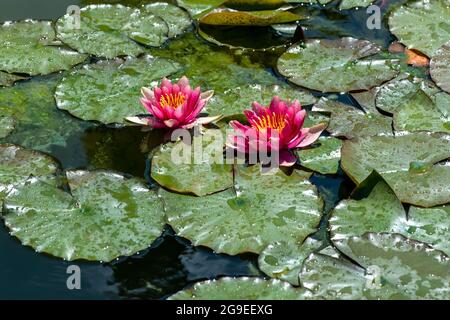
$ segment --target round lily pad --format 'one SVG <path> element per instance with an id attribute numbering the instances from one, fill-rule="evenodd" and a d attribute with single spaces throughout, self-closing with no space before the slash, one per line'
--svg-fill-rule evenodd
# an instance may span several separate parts
<path id="1" fill-rule="evenodd" d="M 252 103 L 255 101 L 263 105 L 268 106 L 273 96 L 278 96 L 283 100 L 292 100 L 297 99 L 303 105 L 313 104 L 316 100 L 314 96 L 307 92 L 302 90 L 296 90 L 286 85 L 275 85 L 253 84 L 249 84 L 229 89 L 223 93 L 214 95 L 205 109 L 205 111 L 212 115 L 222 115 L 226 120 L 242 116 L 244 110 L 251 109 Z"/>
<path id="2" fill-rule="evenodd" d="M 69 260 L 84 259 L 89 260 L 110 261 L 120 256 L 128 256 L 147 248 L 161 233 L 164 226 L 164 222 L 162 205 L 155 192 L 147 189 L 145 183 L 135 178 L 128 179 L 119 174 L 105 171 L 68 171 L 67 178 L 71 193 L 66 192 L 52 185 L 38 181 L 33 181 L 16 191 L 5 199 L 3 216 L 6 226 L 11 230 L 11 234 L 19 238 L 24 245 L 29 245 L 39 252 L 43 252 Z"/>
<path id="3" fill-rule="evenodd" d="M 67 70 L 85 60 L 87 56 L 76 52 L 55 44 L 51 43 L 55 38 L 55 32 L 51 21 L 38 21 L 26 20 L 18 22 L 7 22 L 0 25 L 0 70 L 12 73 L 23 73 L 32 75 L 47 74 L 62 70 Z"/>
<path id="4" fill-rule="evenodd" d="M 394 115 L 394 127 L 396 131 L 417 131 L 450 132 L 450 95 L 442 91 L 429 81 L 421 79 L 401 79 L 394 80 L 382 86 L 379 91 L 376 98 L 376 103 L 379 108 Z"/>
<path id="5" fill-rule="evenodd" d="M 218 280 L 210 280 L 197 283 L 191 288 L 179 292 L 169 297 L 168 300 L 259 300 L 306 300 L 312 297 L 311 291 L 300 288 L 295 288 L 285 282 L 277 280 L 267 280 L 260 278 L 241 277 L 237 278 L 225 277 Z"/>
<path id="6" fill-rule="evenodd" d="M 17 81 L 24 79 L 26 78 L 19 76 L 16 75 L 3 72 L 0 71 L 0 87 L 4 87 L 11 86 Z"/>
<path id="7" fill-rule="evenodd" d="M 145 48 L 139 45 L 138 43 L 150 46 L 159 46 L 168 39 L 169 29 L 167 23 L 160 17 L 144 9 L 135 9 L 119 5 L 89 5 L 81 9 L 79 25 L 75 24 L 73 15 L 67 14 L 59 19 L 56 24 L 57 34 L 58 38 L 71 47 L 83 53 L 87 53 L 106 58 L 112 58 L 125 55 L 132 56 L 136 56 L 146 51 Z"/>
<path id="8" fill-rule="evenodd" d="M 430 74 L 436 84 L 446 92 L 450 93 L 450 66 L 449 68 L 450 60 L 450 42 L 448 42 L 438 49 L 432 57 L 430 64 Z"/>
<path id="9" fill-rule="evenodd" d="M 12 191 L 23 185 L 30 177 L 47 181 L 48 179 L 52 180 L 59 168 L 58 163 L 51 157 L 45 154 L 35 151 L 30 150 L 11 144 L 0 144 L 0 201 Z"/>
<path id="10" fill-rule="evenodd" d="M 191 19 L 188 13 L 184 10 L 174 5 L 168 3 L 162 2 L 156 2 L 144 6 L 143 11 L 151 13 L 158 16 L 164 20 L 169 28 L 168 33 L 168 37 L 172 38 L 180 35 L 186 31 L 190 27 L 192 23 Z"/>
<path id="11" fill-rule="evenodd" d="M 321 98 L 318 103 L 313 106 L 313 111 L 322 112 L 330 114 L 329 124 L 326 130 L 335 136 L 342 136 L 350 139 L 352 138 L 370 136 L 381 134 L 388 135 L 392 135 L 392 119 L 381 114 L 374 108 L 372 109 L 363 107 L 364 111 L 358 109 L 352 106 L 336 101 L 325 98 Z"/>
<path id="12" fill-rule="evenodd" d="M 450 37 L 450 25 L 448 17 L 450 16 L 450 4 L 449 0 L 444 0 L 426 1 L 420 0 L 418 1 L 411 1 L 404 5 L 397 7 L 392 13 L 389 18 L 389 27 L 391 32 L 404 44 L 410 49 L 416 49 L 432 58 L 437 49 L 447 42 Z"/>
<path id="13" fill-rule="evenodd" d="M 345 92 L 357 90 L 365 90 L 369 89 L 395 77 L 397 73 L 394 67 L 394 61 L 376 57 L 375 55 L 381 51 L 380 47 L 366 40 L 360 40 L 349 37 L 346 37 L 335 40 L 307 40 L 304 45 L 300 44 L 296 44 L 290 47 L 279 59 L 277 63 L 277 67 L 280 73 L 290 81 L 298 85 L 323 92 Z"/>
<path id="14" fill-rule="evenodd" d="M 141 88 L 148 85 L 153 81 L 159 81 L 162 77 L 167 77 L 176 72 L 180 69 L 180 65 L 167 59 L 153 59 L 148 57 L 129 58 L 124 61 L 120 59 L 105 61 L 101 61 L 96 64 L 86 66 L 78 70 L 74 70 L 61 81 L 56 90 L 55 95 L 58 108 L 69 112 L 73 115 L 84 120 L 93 120 L 108 124 L 116 123 L 125 124 L 125 117 L 145 113 L 144 109 L 139 102 Z"/>
<path id="15" fill-rule="evenodd" d="M 341 165 L 344 171 L 359 185 L 374 169 L 380 174 L 394 191 L 401 201 L 420 206 L 429 207 L 450 202 L 450 190 L 447 185 L 450 178 L 450 165 L 438 163 L 450 157 L 450 137 L 444 134 L 418 133 L 410 133 L 394 137 L 388 136 L 378 136 L 359 138 L 345 141 L 342 150 Z"/>
<path id="16" fill-rule="evenodd" d="M 342 0 L 339 5 L 339 9 L 341 10 L 345 10 L 350 9 L 357 7 L 366 7 L 370 5 L 375 0 Z"/>
<path id="17" fill-rule="evenodd" d="M 0 117 L 0 138 L 3 138 L 9 135 L 14 129 L 16 123 L 14 119 L 14 118 L 6 116 L 7 117 L 1 116 Z"/>
<path id="18" fill-rule="evenodd" d="M 400 235 L 385 233 L 368 233 L 361 237 L 352 237 L 348 243 L 349 250 L 352 258 L 365 269 L 360 268 L 340 258 L 336 258 L 320 254 L 312 254 L 305 262 L 300 277 L 302 285 L 326 299 L 448 299 L 450 295 L 450 269 L 449 258 L 442 252 L 434 250 L 425 244 L 408 239 Z"/>
<path id="19" fill-rule="evenodd" d="M 193 18 L 198 18 L 202 16 L 211 10 L 219 6 L 227 0 L 176 0 L 177 4 L 181 7 L 185 8 L 190 14 Z"/>
<path id="20" fill-rule="evenodd" d="M 274 10 L 246 11 L 239 11 L 223 8 L 225 9 L 216 9 L 203 16 L 199 21 L 201 24 L 221 26 L 269 26 L 273 24 L 286 23 L 293 22 L 302 19 L 302 17 L 294 13 L 288 11 Z"/>
<path id="21" fill-rule="evenodd" d="M 338 171 L 341 154 L 342 141 L 339 139 L 331 137 L 320 137 L 316 143 L 312 147 L 303 149 L 299 149 L 295 151 L 299 158 L 302 166 L 322 174 L 334 174 Z"/>
<path id="22" fill-rule="evenodd" d="M 223 155 L 224 145 L 224 139 L 221 130 L 215 130 L 211 129 L 194 137 L 188 141 L 184 141 L 172 142 L 161 146 L 152 156 L 151 175 L 154 180 L 160 185 L 170 190 L 181 193 L 190 193 L 198 196 L 202 196 L 224 190 L 233 186 L 233 169 L 232 165 L 223 163 L 226 162 Z"/>
<path id="23" fill-rule="evenodd" d="M 247 167 L 240 167 L 235 174 L 235 190 L 231 189 L 203 197 L 195 197 L 171 193 L 160 189 L 160 194 L 164 201 L 167 221 L 174 229 L 177 234 L 190 240 L 195 245 L 203 245 L 211 248 L 217 252 L 233 255 L 245 252 L 259 253 L 268 245 L 277 241 L 296 242 L 302 242 L 307 236 L 316 231 L 321 218 L 322 202 L 318 196 L 316 188 L 307 180 L 310 174 L 296 170 L 290 177 L 281 172 L 264 174 L 260 173 L 260 166 Z"/>
<path id="24" fill-rule="evenodd" d="M 271 277 L 286 281 L 298 287 L 299 283 L 299 274 L 304 261 L 310 254 L 322 246 L 322 242 L 308 237 L 302 244 L 286 242 L 278 242 L 271 244 L 261 252 L 258 261 L 259 268 L 266 274 Z"/>

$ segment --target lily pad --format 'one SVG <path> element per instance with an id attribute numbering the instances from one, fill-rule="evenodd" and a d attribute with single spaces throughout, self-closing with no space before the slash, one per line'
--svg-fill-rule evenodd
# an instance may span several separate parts
<path id="1" fill-rule="evenodd" d="M 125 55 L 132 56 L 136 56 L 146 51 L 145 48 L 137 43 L 152 46 L 159 46 L 165 42 L 169 36 L 169 28 L 166 22 L 159 16 L 152 13 L 144 9 L 135 9 L 119 5 L 89 5 L 81 9 L 79 27 L 74 25 L 73 16 L 67 14 L 59 19 L 56 24 L 57 34 L 58 38 L 71 47 L 83 53 L 87 53 L 106 58 L 112 58 Z"/>
<path id="2" fill-rule="evenodd" d="M 230 9 L 217 9 L 205 15 L 198 21 L 202 24 L 224 26 L 269 26 L 273 24 L 286 23 L 297 21 L 303 17 L 288 11 L 274 10 L 246 11 L 238 11 Z"/>
<path id="3" fill-rule="evenodd" d="M 286 242 L 278 242 L 271 244 L 261 252 L 258 261 L 259 268 L 266 274 L 271 277 L 286 281 L 298 287 L 299 283 L 299 276 L 304 260 L 313 252 L 322 246 L 322 242 L 308 237 L 302 244 Z"/>
<path id="4" fill-rule="evenodd" d="M 124 60 L 119 59 L 99 62 L 73 71 L 62 80 L 56 89 L 55 96 L 58 108 L 69 112 L 73 115 L 84 120 L 93 120 L 108 124 L 116 123 L 125 124 L 125 117 L 144 113 L 144 108 L 139 104 L 140 91 L 141 87 L 146 86 L 153 81 L 159 81 L 162 77 L 167 77 L 181 69 L 180 65 L 167 59 L 152 59 L 148 57 L 130 58 Z"/>
<path id="5" fill-rule="evenodd" d="M 342 259 L 320 254 L 311 254 L 305 262 L 300 277 L 302 286 L 327 299 L 448 299 L 450 295 L 450 269 L 449 258 L 443 253 L 433 249 L 422 243 L 408 239 L 400 235 L 385 233 L 368 233 L 361 237 L 351 237 L 348 246 L 351 253 L 351 257 L 364 268 L 360 268 Z"/>
<path id="6" fill-rule="evenodd" d="M 87 56 L 68 49 L 53 43 L 48 44 L 55 39 L 55 32 L 51 21 L 35 21 L 27 20 L 18 22 L 7 22 L 0 25 L 0 70 L 12 73 L 23 73 L 32 75 L 47 74 L 62 70 L 67 70 L 85 60 Z"/>
<path id="7" fill-rule="evenodd" d="M 52 185 L 38 181 L 32 181 L 5 198 L 3 216 L 6 226 L 11 230 L 11 234 L 19 238 L 24 245 L 29 245 L 39 252 L 43 252 L 69 260 L 82 259 L 104 261 L 110 261 L 120 256 L 128 256 L 147 248 L 161 233 L 164 226 L 164 222 L 162 205 L 155 192 L 148 190 L 143 182 L 136 178 L 128 179 L 117 173 L 102 171 L 91 172 L 85 171 L 70 171 L 66 173 L 71 193 L 66 192 Z"/>
<path id="8" fill-rule="evenodd" d="M 358 184 L 365 180 L 373 170 L 377 171 L 386 181 L 394 191 L 401 201 L 420 206 L 429 207 L 450 202 L 450 190 L 447 185 L 450 178 L 450 164 L 440 164 L 439 162 L 448 159 L 450 155 L 450 137 L 444 134 L 418 133 L 410 133 L 394 137 L 388 136 L 376 136 L 352 139 L 344 142 L 342 150 L 341 165 L 344 171 Z"/>
<path id="9" fill-rule="evenodd" d="M 10 192 L 14 191 L 21 186 L 31 177 L 47 181 L 48 179 L 53 180 L 53 177 L 59 169 L 58 163 L 51 157 L 45 154 L 35 151 L 30 150 L 11 144 L 0 144 L 0 203 Z"/>
<path id="10" fill-rule="evenodd" d="M 191 141 L 184 141 L 172 142 L 161 146 L 152 157 L 151 176 L 158 184 L 170 190 L 181 193 L 188 193 L 201 196 L 221 191 L 229 188 L 233 186 L 233 167 L 229 164 L 224 164 L 225 161 L 223 156 L 224 144 L 224 139 L 221 130 L 215 130 L 211 129 L 200 135 L 194 136 Z"/>
<path id="11" fill-rule="evenodd" d="M 218 280 L 209 280 L 197 283 L 191 288 L 179 292 L 169 297 L 168 300 L 258 300 L 306 300 L 311 299 L 312 295 L 310 291 L 302 288 L 295 288 L 285 282 L 277 280 L 267 280 L 260 278 L 241 277 L 237 278 L 225 277 Z"/>
<path id="12" fill-rule="evenodd" d="M 11 86 L 17 81 L 21 80 L 26 79 L 26 78 L 12 74 L 7 73 L 3 72 L 0 71 L 0 87 L 6 87 Z"/>
<path id="13" fill-rule="evenodd" d="M 296 242 L 302 242 L 307 236 L 316 231 L 320 220 L 323 203 L 317 194 L 316 188 L 307 180 L 310 174 L 297 170 L 289 177 L 279 170 L 277 173 L 261 174 L 259 165 L 246 168 L 240 166 L 235 174 L 235 190 L 231 189 L 203 197 L 196 197 L 174 194 L 160 189 L 160 193 L 165 203 L 165 209 L 168 222 L 179 236 L 187 238 L 195 245 L 203 245 L 211 248 L 217 252 L 233 255 L 245 252 L 259 253 L 268 245 L 277 241 Z"/>
<path id="14" fill-rule="evenodd" d="M 213 9 L 218 7 L 227 0 L 176 0 L 177 4 L 181 7 L 185 8 L 190 14 L 193 18 L 198 18 L 202 16 Z"/>
<path id="15" fill-rule="evenodd" d="M 394 127 L 396 131 L 421 131 L 444 132 L 450 132 L 450 95 L 440 90 L 432 83 L 428 81 L 420 79 L 399 79 L 388 83 L 382 86 L 377 94 L 376 103 L 379 108 L 394 115 Z"/>
<path id="16" fill-rule="evenodd" d="M 6 116 L 7 117 L 1 116 L 0 117 L 0 138 L 3 138 L 7 136 L 13 131 L 16 124 L 14 118 Z"/>
<path id="17" fill-rule="evenodd" d="M 346 37 L 335 40 L 307 40 L 304 45 L 300 44 L 296 44 L 290 47 L 279 59 L 277 63 L 277 67 L 280 73 L 290 81 L 298 85 L 323 92 L 343 92 L 369 89 L 395 77 L 397 73 L 394 67 L 395 60 L 377 58 L 375 55 L 381 51 L 380 47 L 366 40 L 360 40 L 349 37 Z"/>
<path id="18" fill-rule="evenodd" d="M 59 74 L 39 79 L 33 79 L 27 82 L 19 83 L 12 87 L 0 89 L 0 114 L 15 119 L 16 123 L 15 130 L 7 137 L 7 141 L 12 143 L 21 145 L 25 147 L 46 152 L 50 152 L 54 146 L 65 146 L 68 138 L 77 134 L 81 134 L 88 125 L 60 111 L 56 107 L 54 97 L 54 93 L 57 82 L 63 77 Z"/>
<path id="19" fill-rule="evenodd" d="M 216 94 L 209 102 L 205 110 L 212 115 L 221 115 L 227 120 L 234 119 L 242 116 L 244 110 L 251 109 L 252 103 L 256 101 L 263 105 L 269 105 L 273 96 L 278 96 L 284 100 L 291 100 L 298 99 L 302 106 L 312 104 L 317 100 L 314 96 L 307 92 L 302 90 L 297 90 L 286 85 L 271 85 L 249 84 L 226 90 L 223 94 Z"/>
<path id="20" fill-rule="evenodd" d="M 168 3 L 162 2 L 156 2 L 144 6 L 143 10 L 147 12 L 151 13 L 163 19 L 166 23 L 169 29 L 168 32 L 168 37 L 172 38 L 180 35 L 183 33 L 191 26 L 192 22 L 188 13 L 182 9 L 174 5 Z"/>
<path id="21" fill-rule="evenodd" d="M 430 72 L 431 76 L 436 84 L 446 92 L 450 93 L 450 70 L 449 66 L 450 62 L 450 42 L 447 42 L 434 53 L 430 62 Z"/>
<path id="22" fill-rule="evenodd" d="M 338 171 L 341 154 L 342 141 L 339 139 L 331 137 L 320 137 L 317 142 L 318 146 L 305 149 L 299 149 L 295 151 L 299 158 L 302 166 L 322 174 L 334 174 Z"/>
<path id="23" fill-rule="evenodd" d="M 318 103 L 314 105 L 312 111 L 330 113 L 330 119 L 329 124 L 326 130 L 334 136 L 350 138 L 372 136 L 377 134 L 392 135 L 392 119 L 381 114 L 374 108 L 362 106 L 363 110 L 360 110 L 352 106 L 336 101 L 325 98 L 321 98 Z"/>
<path id="24" fill-rule="evenodd" d="M 357 7 L 366 7 L 373 3 L 375 1 L 373 0 L 342 0 L 339 5 L 339 9 L 341 10 L 345 10 L 350 9 Z"/>
<path id="25" fill-rule="evenodd" d="M 449 21 L 450 11 L 450 0 L 444 0 L 426 1 L 420 0 L 410 2 L 395 9 L 389 17 L 389 27 L 391 32 L 404 44 L 410 49 L 416 49 L 432 58 L 437 49 L 447 42 L 450 37 L 450 25 Z"/>

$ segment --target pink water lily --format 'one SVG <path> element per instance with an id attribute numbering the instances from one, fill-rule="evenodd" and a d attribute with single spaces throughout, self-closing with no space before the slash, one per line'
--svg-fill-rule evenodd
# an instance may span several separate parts
<path id="1" fill-rule="evenodd" d="M 199 86 L 192 91 L 187 77 L 183 76 L 178 82 L 174 84 L 169 80 L 165 78 L 162 80 L 161 85 L 151 89 L 144 87 L 141 89 L 142 95 L 141 102 L 144 107 L 149 113 L 149 117 L 128 117 L 127 120 L 134 123 L 142 125 L 147 125 L 153 128 L 168 128 L 172 129 L 181 128 L 190 128 L 197 124 L 205 124 L 216 120 L 221 116 L 213 117 L 203 117 L 199 118 L 198 116 L 208 101 L 213 96 L 213 91 L 207 91 L 202 93 Z"/>
<path id="2" fill-rule="evenodd" d="M 245 125 L 237 121 L 231 121 L 230 124 L 238 135 L 232 135 L 229 139 L 227 145 L 243 153 L 256 153 L 260 152 L 261 145 L 264 144 L 264 148 L 271 152 L 279 152 L 279 164 L 283 166 L 290 166 L 296 163 L 297 160 L 290 150 L 297 148 L 302 148 L 310 145 L 315 142 L 327 125 L 321 123 L 310 128 L 302 128 L 307 114 L 302 108 L 298 100 L 295 100 L 291 103 L 279 99 L 279 97 L 275 96 L 268 107 L 261 106 L 258 102 L 254 102 L 252 106 L 252 110 L 245 110 L 244 113 L 250 125 Z"/>

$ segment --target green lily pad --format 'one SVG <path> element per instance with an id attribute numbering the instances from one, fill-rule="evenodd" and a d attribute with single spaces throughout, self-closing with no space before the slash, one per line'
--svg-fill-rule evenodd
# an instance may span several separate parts
<path id="1" fill-rule="evenodd" d="M 447 42 L 434 53 L 430 62 L 430 74 L 434 81 L 440 88 L 449 93 L 450 93 L 450 71 L 449 67 L 450 61 L 450 42 Z"/>
<path id="2" fill-rule="evenodd" d="M 437 163 L 450 157 L 450 140 L 449 135 L 433 133 L 410 133 L 394 137 L 388 136 L 376 136 L 352 139 L 344 142 L 342 150 L 341 165 L 344 171 L 358 184 L 367 178 L 374 169 L 383 177 L 399 198 L 403 202 L 425 207 L 429 207 L 450 202 L 450 190 L 447 185 L 450 178 L 450 165 Z"/>
<path id="3" fill-rule="evenodd" d="M 271 277 L 286 281 L 298 287 L 299 283 L 299 276 L 304 260 L 313 252 L 322 246 L 322 242 L 308 237 L 302 244 L 286 242 L 278 242 L 271 244 L 261 252 L 258 261 L 259 268 L 266 274 Z"/>
<path id="4" fill-rule="evenodd" d="M 441 252 L 433 249 L 422 243 L 408 239 L 400 235 L 385 233 L 368 233 L 361 237 L 353 237 L 349 240 L 348 245 L 352 258 L 364 268 L 360 268 L 341 258 L 336 258 L 320 254 L 311 254 L 305 262 L 300 277 L 302 286 L 327 299 L 448 299 L 450 295 L 449 287 L 450 279 L 450 269 L 449 258 Z"/>
<path id="5" fill-rule="evenodd" d="M 242 116 L 244 110 L 251 109 L 252 103 L 255 101 L 260 103 L 260 104 L 268 106 L 273 96 L 278 96 L 284 100 L 292 100 L 297 99 L 303 105 L 313 104 L 316 100 L 314 96 L 307 92 L 302 90 L 298 90 L 286 85 L 271 85 L 249 84 L 229 89 L 221 94 L 216 94 L 209 102 L 205 110 L 207 112 L 212 115 L 221 115 L 227 120 L 238 118 Z"/>
<path id="6" fill-rule="evenodd" d="M 180 35 L 183 33 L 191 26 L 192 22 L 188 13 L 182 9 L 174 5 L 168 3 L 160 2 L 156 2 L 144 6 L 143 10 L 147 12 L 151 13 L 163 19 L 166 23 L 169 29 L 168 32 L 168 37 L 172 38 Z"/>
<path id="7" fill-rule="evenodd" d="M 70 194 L 52 185 L 38 181 L 30 181 L 29 184 L 19 189 L 5 199 L 3 216 L 6 226 L 11 230 L 11 234 L 19 238 L 24 245 L 29 245 L 39 252 L 43 252 L 69 260 L 84 259 L 89 260 L 110 261 L 120 256 L 128 256 L 147 248 L 161 233 L 164 226 L 164 222 L 162 205 L 155 192 L 147 189 L 145 183 L 136 178 L 128 179 L 121 175 L 112 172 L 102 171 L 91 172 L 85 171 L 69 171 L 66 175 L 71 190 Z"/>
<path id="8" fill-rule="evenodd" d="M 191 141 L 183 141 L 173 142 L 163 145 L 156 151 L 152 157 L 151 174 L 152 178 L 160 185 L 170 190 L 181 193 L 187 193 L 202 196 L 224 190 L 233 186 L 233 167 L 229 164 L 224 164 L 225 161 L 223 156 L 224 144 L 223 133 L 219 130 L 215 130 L 211 129 L 206 131 L 201 135 L 194 136 Z"/>
<path id="9" fill-rule="evenodd" d="M 26 79 L 26 78 L 12 74 L 7 73 L 3 72 L 0 71 L 0 87 L 6 87 L 11 86 L 17 81 L 21 80 Z"/>
<path id="10" fill-rule="evenodd" d="M 305 149 L 299 149 L 295 151 L 299 158 L 302 166 L 314 171 L 318 172 L 322 174 L 333 174 L 337 173 L 339 165 L 341 154 L 342 141 L 339 139 L 331 137 L 320 137 L 317 142 L 319 144 L 317 147 L 313 147 Z"/>
<path id="11" fill-rule="evenodd" d="M 6 116 L 7 117 L 1 116 L 0 117 L 0 138 L 3 138 L 7 136 L 14 130 L 16 123 L 16 122 L 14 119 L 14 118 Z"/>
<path id="12" fill-rule="evenodd" d="M 62 70 L 67 70 L 84 61 L 87 56 L 57 45 L 48 43 L 55 39 L 55 32 L 51 21 L 35 21 L 28 20 L 17 22 L 7 22 L 0 25 L 0 70 L 12 73 L 24 73 L 32 75 L 47 74 Z"/>
<path id="13" fill-rule="evenodd" d="M 210 280 L 197 283 L 191 288 L 179 292 L 169 297 L 168 300 L 259 300 L 309 300 L 312 296 L 311 292 L 302 288 L 295 288 L 285 282 L 273 279 L 267 280 L 260 278 L 241 277 L 237 278 L 225 277 L 218 280 Z"/>
<path id="14" fill-rule="evenodd" d="M 0 144 L 0 203 L 10 192 L 14 191 L 21 186 L 31 177 L 38 179 L 47 180 L 55 175 L 59 168 L 58 163 L 51 157 L 45 154 L 35 151 L 30 150 L 11 144 Z"/>
<path id="15" fill-rule="evenodd" d="M 74 27 L 73 16 L 67 14 L 59 19 L 56 24 L 57 34 L 58 38 L 71 47 L 83 53 L 87 53 L 106 58 L 112 58 L 125 55 L 132 56 L 136 56 L 146 51 L 145 48 L 139 45 L 138 43 L 150 46 L 159 46 L 165 42 L 169 36 L 169 28 L 166 22 L 159 16 L 145 9 L 135 9 L 119 5 L 89 5 L 81 9 L 80 21 L 79 28 Z"/>
<path id="16" fill-rule="evenodd" d="M 198 21 L 202 24 L 224 26 L 269 26 L 273 24 L 293 22 L 302 19 L 302 16 L 287 11 L 273 10 L 249 11 L 238 11 L 230 9 L 217 9 L 205 15 Z"/>
<path id="17" fill-rule="evenodd" d="M 86 66 L 81 69 L 73 71 L 62 80 L 56 89 L 55 96 L 58 108 L 62 110 L 67 110 L 73 115 L 84 120 L 93 120 L 108 124 L 116 123 L 125 124 L 125 117 L 145 113 L 144 109 L 139 102 L 141 87 L 147 86 L 153 81 L 157 81 L 178 71 L 181 67 L 176 63 L 166 59 L 152 59 L 148 57 L 129 58 L 124 61 L 120 59 L 105 61 L 101 61 L 96 64 Z"/>
<path id="18" fill-rule="evenodd" d="M 389 17 L 389 27 L 391 32 L 404 44 L 410 49 L 416 49 L 430 57 L 433 56 L 437 49 L 447 42 L 450 37 L 450 25 L 449 21 L 450 11 L 450 0 L 444 0 L 426 1 L 420 0 L 410 2 L 395 9 Z"/>
<path id="19" fill-rule="evenodd" d="M 440 90 L 432 83 L 428 81 L 420 79 L 399 79 L 388 83 L 382 86 L 377 94 L 376 103 L 379 108 L 394 115 L 394 129 L 397 131 L 407 131 L 412 132 L 417 131 L 450 132 L 450 120 L 449 116 L 450 110 L 450 95 Z"/>
<path id="20" fill-rule="evenodd" d="M 202 16 L 213 9 L 218 7 L 227 0 L 176 0 L 177 4 L 181 7 L 185 8 L 190 14 L 193 18 L 198 18 Z"/>
<path id="21" fill-rule="evenodd" d="M 176 75 L 179 76 L 186 75 L 191 81 L 191 86 L 201 86 L 202 90 L 214 90 L 216 96 L 236 87 L 256 83 L 263 85 L 286 85 L 270 73 L 259 64 L 251 62 L 247 56 L 238 56 L 211 46 L 199 39 L 192 33 L 188 33 L 182 37 L 170 42 L 167 48 L 157 49 L 151 49 L 151 55 L 173 60 L 179 63 L 184 69 Z"/>
<path id="22" fill-rule="evenodd" d="M 16 126 L 14 131 L 7 137 L 7 141 L 16 144 L 29 148 L 46 152 L 50 152 L 53 146 L 65 146 L 69 137 L 82 133 L 88 125 L 57 109 L 55 104 L 54 93 L 57 81 L 61 81 L 62 75 L 58 74 L 56 75 L 39 79 L 33 79 L 27 82 L 19 83 L 12 87 L 0 89 L 0 114 L 12 118 L 16 120 Z"/>
<path id="23" fill-rule="evenodd" d="M 290 47 L 279 59 L 277 63 L 277 67 L 280 73 L 290 81 L 298 85 L 323 92 L 344 92 L 369 89 L 395 77 L 397 73 L 393 65 L 395 61 L 386 59 L 378 58 L 374 55 L 381 51 L 380 47 L 366 40 L 360 40 L 348 37 L 344 37 L 336 40 L 310 40 L 306 41 L 305 45 L 297 44 Z"/>
<path id="24" fill-rule="evenodd" d="M 339 5 L 339 9 L 341 10 L 345 10 L 350 9 L 357 7 L 366 7 L 373 3 L 375 1 L 373 0 L 342 0 Z"/>
<path id="25" fill-rule="evenodd" d="M 259 165 L 246 168 L 240 166 L 235 174 L 235 190 L 231 189 L 203 197 L 195 197 L 171 193 L 160 189 L 160 193 L 165 203 L 165 209 L 168 222 L 179 236 L 187 238 L 195 245 L 203 245 L 211 248 L 217 252 L 233 255 L 245 252 L 259 253 L 268 245 L 277 241 L 296 242 L 302 242 L 307 236 L 316 231 L 321 218 L 322 202 L 318 196 L 316 188 L 307 180 L 310 174 L 296 170 L 290 177 L 279 171 L 273 174 L 261 174 Z"/>
<path id="26" fill-rule="evenodd" d="M 392 119 L 381 114 L 374 108 L 368 108 L 362 105 L 363 111 L 349 105 L 336 101 L 325 98 L 321 98 L 318 103 L 314 105 L 312 110 L 318 112 L 324 112 L 330 114 L 330 119 L 329 124 L 326 130 L 334 136 L 350 138 L 372 136 L 377 134 L 392 135 Z"/>

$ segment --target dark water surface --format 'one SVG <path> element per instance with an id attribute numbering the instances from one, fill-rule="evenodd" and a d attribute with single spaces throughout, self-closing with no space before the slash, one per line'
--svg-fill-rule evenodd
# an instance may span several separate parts
<path id="1" fill-rule="evenodd" d="M 1 222 L 0 227 L 0 298 L 45 299 L 59 298 L 66 299 L 78 299 L 145 298 L 158 299 L 163 298 L 197 281 L 227 275 L 261 275 L 257 268 L 257 256 L 251 254 L 231 257 L 226 255 L 219 255 L 206 248 L 191 246 L 189 242 L 174 235 L 170 228 L 166 229 L 160 239 L 150 248 L 131 257 L 123 258 L 108 264 L 80 262 L 68 262 L 43 254 L 38 254 L 28 247 L 22 246 L 18 240 L 8 234 L 6 227 Z M 144 176 L 147 164 L 145 155 L 138 149 L 144 135 L 134 128 L 115 129 L 94 125 L 86 125 L 86 129 L 79 134 L 69 137 L 66 147 L 56 146 L 52 147 L 50 153 L 61 162 L 64 169 L 85 168 L 94 169 L 98 168 L 111 169 L 141 177 Z M 348 36 L 371 40 L 385 46 L 393 39 L 386 27 L 386 20 L 381 30 L 369 30 L 364 26 L 367 15 L 364 9 L 353 11 L 344 11 L 316 6 L 298 9 L 300 13 L 306 9 L 313 19 L 301 22 L 306 28 L 305 37 L 329 38 Z M 113 3 L 136 4 L 150 2 L 138 0 L 125 1 L 105 0 L 0 0 L 0 21 L 19 20 L 28 18 L 39 19 L 55 19 L 64 14 L 69 4 L 81 5 L 95 3 Z M 340 173 L 331 177 L 314 175 L 311 179 L 325 199 L 327 212 L 342 198 L 347 196 L 354 185 Z M 81 267 L 82 290 L 68 290 L 66 286 L 67 275 L 66 270 L 71 263 Z M 274 57 L 259 53 L 251 58 L 263 61 L 267 68 L 273 68 Z M 326 214 L 316 237 L 327 242 Z M 343 95 L 339 98 L 348 104 L 354 102 L 348 96 Z M 157 146 L 163 138 L 159 137 L 149 143 L 153 146 Z M 237 35 L 233 43 L 249 40 Z M 252 39 L 269 39 L 263 33 Z M 28 128 L 27 134 L 33 135 L 32 128 Z"/>

